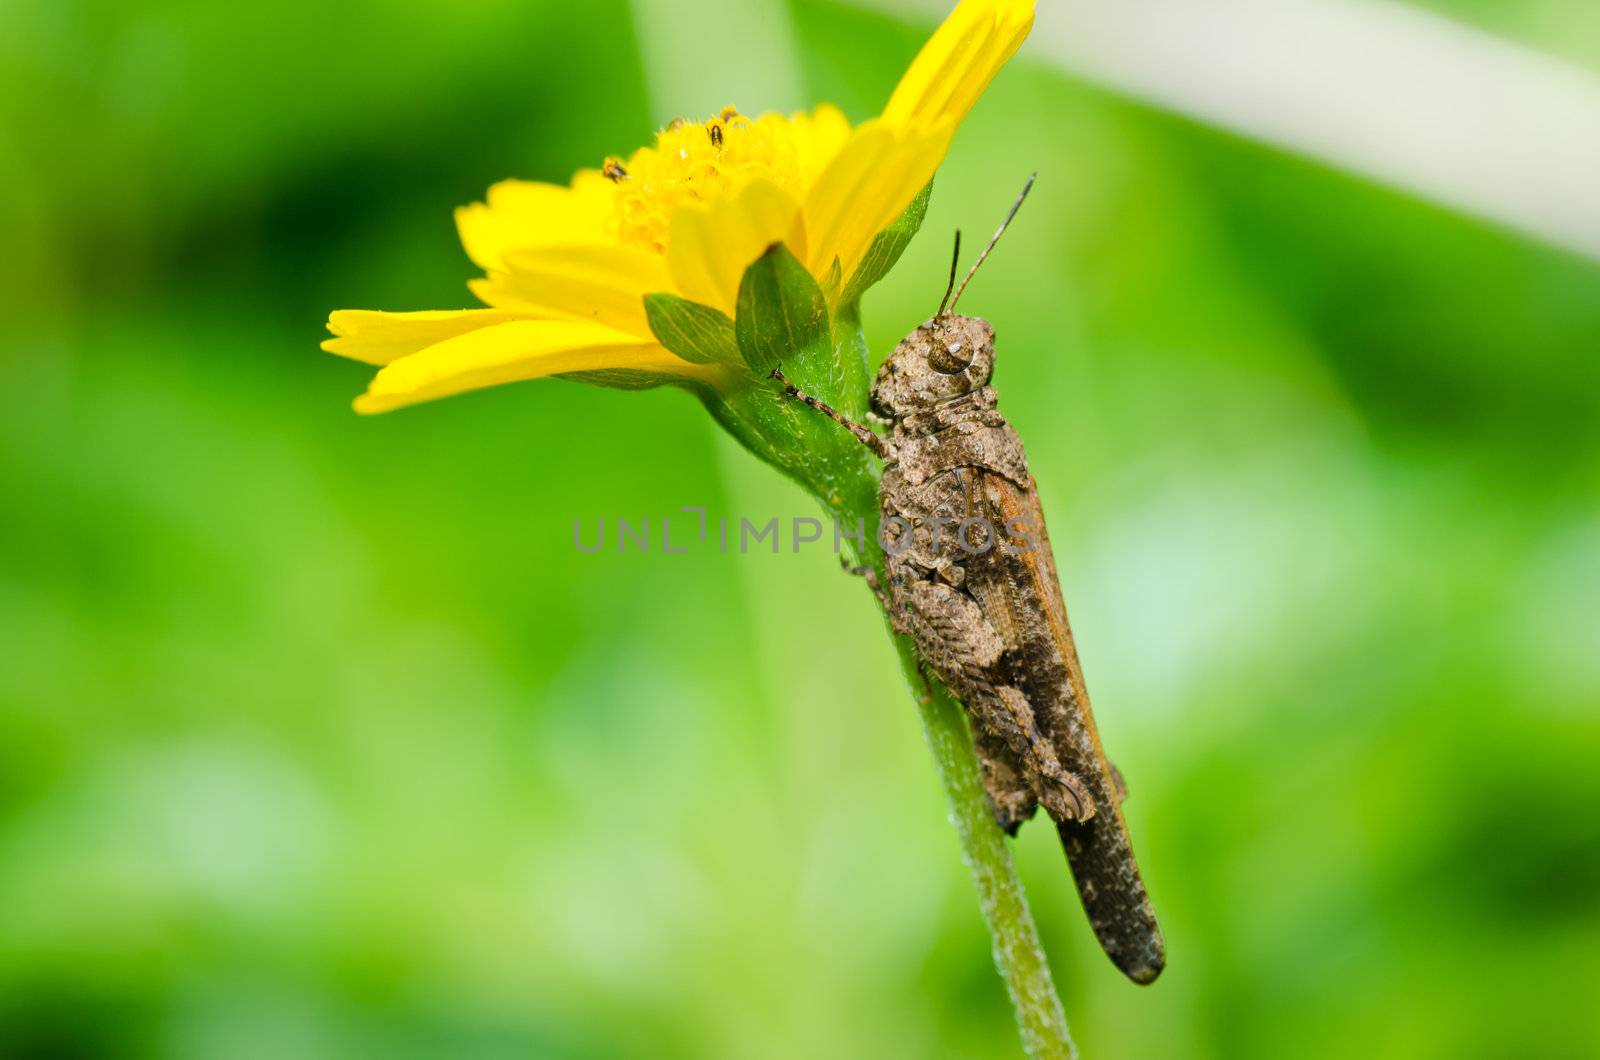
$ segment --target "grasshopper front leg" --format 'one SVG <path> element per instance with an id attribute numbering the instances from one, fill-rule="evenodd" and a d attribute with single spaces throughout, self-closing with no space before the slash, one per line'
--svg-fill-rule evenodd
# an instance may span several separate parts
<path id="1" fill-rule="evenodd" d="M 888 460 L 894 458 L 890 444 L 866 426 L 856 423 L 823 401 L 805 392 L 790 382 L 779 367 L 774 367 L 769 375 L 780 384 L 787 396 L 812 408 L 833 420 L 851 433 L 881 459 Z"/>

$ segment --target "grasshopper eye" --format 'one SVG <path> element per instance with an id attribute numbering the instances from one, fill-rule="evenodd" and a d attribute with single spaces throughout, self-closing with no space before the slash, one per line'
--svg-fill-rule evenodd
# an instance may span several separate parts
<path id="1" fill-rule="evenodd" d="M 953 343 L 936 345 L 928 355 L 928 365 L 935 371 L 945 375 L 955 375 L 961 373 L 973 362 L 965 343 L 958 341 Z"/>

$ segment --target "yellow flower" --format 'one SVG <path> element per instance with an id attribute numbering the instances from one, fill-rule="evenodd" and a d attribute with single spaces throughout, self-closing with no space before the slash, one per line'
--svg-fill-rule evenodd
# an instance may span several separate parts
<path id="1" fill-rule="evenodd" d="M 853 128 L 837 109 L 826 104 L 809 113 L 746 118 L 732 108 L 703 122 L 676 121 L 625 160 L 608 159 L 602 169 L 580 171 L 568 186 L 510 180 L 491 187 L 486 201 L 456 211 L 465 251 L 486 273 L 468 286 L 488 308 L 404 313 L 348 310 L 331 313 L 325 350 L 382 367 L 355 408 L 369 414 L 489 385 L 574 372 L 629 370 L 723 386 L 733 378 L 722 365 L 692 363 L 669 352 L 651 332 L 644 296 L 668 293 L 732 316 L 743 272 L 770 246 L 780 242 L 809 270 L 832 303 L 838 299 L 878 233 L 895 222 L 932 178 L 960 121 L 1026 36 L 1033 18 L 1033 0 L 962 0 L 919 53 L 879 117 Z"/>

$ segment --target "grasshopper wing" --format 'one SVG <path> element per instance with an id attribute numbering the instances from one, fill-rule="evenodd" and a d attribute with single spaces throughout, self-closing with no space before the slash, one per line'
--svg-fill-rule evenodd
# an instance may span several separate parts
<path id="1" fill-rule="evenodd" d="M 1136 863 L 1120 804 L 1121 785 L 1101 746 L 1065 608 L 1043 518 L 1031 478 L 1021 485 L 991 471 L 978 471 L 971 505 L 995 527 L 1001 540 L 969 568 L 968 589 L 1015 655 L 1014 674 L 1063 766 L 1084 783 L 1098 810 L 1085 821 L 1057 821 L 1057 827 L 1093 931 L 1114 964 L 1134 981 L 1147 984 L 1158 976 L 1165 964 L 1164 941 Z"/>

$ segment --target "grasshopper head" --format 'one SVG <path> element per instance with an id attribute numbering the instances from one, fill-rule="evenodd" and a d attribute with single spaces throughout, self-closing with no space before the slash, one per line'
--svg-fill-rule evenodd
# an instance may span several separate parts
<path id="1" fill-rule="evenodd" d="M 913 331 L 898 344 L 877 373 L 871 392 L 872 411 L 890 420 L 930 408 L 981 389 L 989 383 L 994 364 L 994 331 L 985 319 L 951 314 L 937 316 Z"/>
<path id="2" fill-rule="evenodd" d="M 947 288 L 935 315 L 900 342 L 878 372 L 871 393 L 871 409 L 877 416 L 890 420 L 928 410 L 946 402 L 975 392 L 988 385 L 994 365 L 994 332 L 990 324 L 981 318 L 958 315 L 956 308 L 965 289 L 1006 230 L 1033 185 L 1036 175 L 1031 174 L 1009 212 L 957 288 L 956 279 L 960 256 L 960 231 L 956 231 Z"/>

